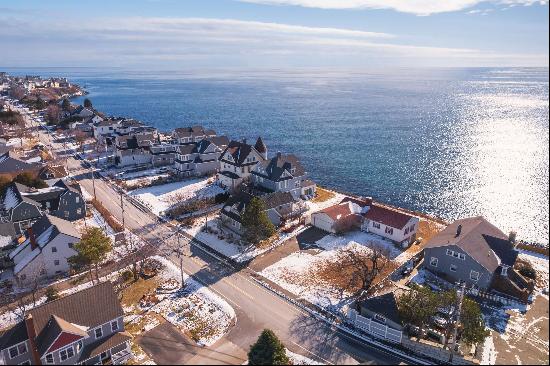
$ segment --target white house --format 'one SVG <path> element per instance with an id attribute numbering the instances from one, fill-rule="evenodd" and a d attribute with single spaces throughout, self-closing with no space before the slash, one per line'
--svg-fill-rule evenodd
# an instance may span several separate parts
<path id="1" fill-rule="evenodd" d="M 236 189 L 243 182 L 249 180 L 251 173 L 257 164 L 266 160 L 265 156 L 258 151 L 256 147 L 248 144 L 243 140 L 242 142 L 236 141 L 231 141 L 221 155 L 219 159 L 220 164 L 219 171 L 217 175 L 217 183 L 223 187 L 232 190 Z"/>
<path id="2" fill-rule="evenodd" d="M 44 215 L 33 224 L 27 231 L 27 239 L 10 253 L 9 258 L 15 263 L 14 274 L 20 285 L 24 285 L 40 279 L 51 277 L 62 274 L 68 273 L 70 267 L 67 259 L 77 254 L 73 247 L 74 244 L 80 241 L 80 235 L 72 223 L 68 221 L 49 215 Z"/>
<path id="3" fill-rule="evenodd" d="M 373 204 L 363 215 L 363 222 L 361 226 L 361 231 L 370 232 L 391 240 L 398 243 L 402 243 L 405 248 L 414 240 L 420 221 L 418 217 L 412 216 L 386 207 Z"/>
<path id="4" fill-rule="evenodd" d="M 332 233 L 339 233 L 347 231 L 355 227 L 360 227 L 362 221 L 361 208 L 356 204 L 352 202 L 344 202 L 316 212 L 312 213 L 311 220 L 312 225 L 322 230 Z"/>

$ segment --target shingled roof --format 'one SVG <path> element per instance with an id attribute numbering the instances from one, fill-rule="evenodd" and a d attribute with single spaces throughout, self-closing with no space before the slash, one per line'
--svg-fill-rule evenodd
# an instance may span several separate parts
<path id="1" fill-rule="evenodd" d="M 302 165 L 296 156 L 291 154 L 285 155 L 279 153 L 275 156 L 268 160 L 260 162 L 259 166 L 251 173 L 253 174 L 261 176 L 275 182 L 305 175 L 305 171 Z M 285 171 L 288 173 L 287 177 L 283 177 Z"/>
<path id="2" fill-rule="evenodd" d="M 454 245 L 460 248 L 481 265 L 491 272 L 494 272 L 502 263 L 512 267 L 517 258 L 518 252 L 513 248 L 506 235 L 499 229 L 481 216 L 469 218 L 454 221 L 443 230 L 428 241 L 425 248 L 427 249 Z"/>
<path id="3" fill-rule="evenodd" d="M 221 160 L 227 151 L 232 157 L 236 166 L 243 165 L 250 154 L 255 148 L 245 142 L 243 142 L 232 140 L 228 145 L 224 152 L 221 154 L 220 159 Z"/>
<path id="4" fill-rule="evenodd" d="M 407 224 L 413 217 L 413 216 L 382 206 L 375 204 L 373 204 L 369 210 L 364 214 L 365 219 L 384 224 L 385 225 L 397 229 L 403 229 Z"/>

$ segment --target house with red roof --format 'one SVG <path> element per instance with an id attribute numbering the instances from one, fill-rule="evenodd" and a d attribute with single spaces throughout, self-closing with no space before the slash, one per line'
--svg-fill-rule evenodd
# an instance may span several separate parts
<path id="1" fill-rule="evenodd" d="M 361 208 L 349 201 L 341 203 L 313 213 L 311 216 L 311 222 L 313 226 L 325 231 L 336 234 L 348 231 L 355 227 L 359 228 L 363 219 L 361 215 Z"/>
<path id="2" fill-rule="evenodd" d="M 415 239 L 419 224 L 419 218 L 404 213 L 385 206 L 374 203 L 363 214 L 363 221 L 361 227 L 362 231 L 373 233 L 398 243 L 401 243 L 403 247 L 407 247 Z"/>

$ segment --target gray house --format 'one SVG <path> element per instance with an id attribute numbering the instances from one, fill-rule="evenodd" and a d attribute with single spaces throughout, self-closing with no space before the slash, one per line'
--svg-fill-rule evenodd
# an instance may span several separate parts
<path id="1" fill-rule="evenodd" d="M 63 180 L 58 180 L 52 187 L 37 189 L 33 188 L 17 183 L 12 184 L 12 189 L 11 193 L 16 197 L 20 197 L 32 206 L 38 206 L 41 211 L 70 221 L 74 221 L 85 217 L 86 211 L 85 203 L 78 183 L 69 183 Z"/>
<path id="2" fill-rule="evenodd" d="M 299 216 L 305 211 L 305 207 L 301 201 L 297 200 L 288 192 L 276 192 L 256 197 L 262 200 L 266 207 L 266 213 L 271 222 L 276 228 L 287 220 L 295 218 Z M 242 234 L 242 224 L 241 217 L 249 203 L 255 196 L 246 192 L 241 192 L 228 199 L 220 212 L 220 221 L 228 228 L 232 231 L 240 235 Z"/>
<path id="3" fill-rule="evenodd" d="M 68 365 L 81 364 L 122 364 L 128 361 L 132 356 L 129 343 L 131 339 L 130 335 L 124 331 L 123 310 L 111 283 L 105 282 L 39 306 L 27 312 L 25 319 L 0 334 L 0 364 L 14 365 L 27 364 L 41 365 L 54 364 Z"/>
<path id="4" fill-rule="evenodd" d="M 313 196 L 315 192 L 315 184 L 306 178 L 306 172 L 299 160 L 295 155 L 283 155 L 277 152 L 276 156 L 268 160 L 262 161 L 256 165 L 254 169 L 251 173 L 251 179 L 253 184 L 264 189 L 269 192 L 290 192 L 296 198 L 307 196 Z"/>
<path id="5" fill-rule="evenodd" d="M 229 139 L 225 136 L 217 136 L 197 141 L 199 142 L 188 143 L 177 146 L 175 162 L 175 167 L 179 174 L 183 176 L 202 176 L 216 173 L 219 169 L 219 158 L 222 152 L 229 143 Z"/>
<path id="6" fill-rule="evenodd" d="M 507 236 L 483 217 L 479 216 L 455 221 L 438 234 L 428 241 L 424 250 L 424 264 L 425 268 L 451 282 L 461 281 L 466 283 L 468 287 L 474 287 L 485 291 L 494 289 L 526 301 L 533 288 L 532 281 L 525 279 L 513 269 L 519 252 L 515 248 L 513 235 Z"/>
<path id="7" fill-rule="evenodd" d="M 4 220 L 13 223 L 16 234 L 20 234 L 34 223 L 38 219 L 43 215 L 41 207 L 41 204 L 21 194 L 21 191 L 24 191 L 29 188 L 18 183 L 13 183 L 5 189 L 4 195 L 0 201 L 0 213 Z"/>

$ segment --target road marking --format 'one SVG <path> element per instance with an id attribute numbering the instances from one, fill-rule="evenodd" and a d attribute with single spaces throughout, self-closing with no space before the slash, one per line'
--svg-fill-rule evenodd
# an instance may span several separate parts
<path id="1" fill-rule="evenodd" d="M 221 282 L 222 282 L 228 285 L 236 290 L 242 294 L 246 297 L 253 301 L 254 299 L 252 296 L 241 289 L 230 282 L 225 279 L 227 278 L 222 278 Z"/>
<path id="2" fill-rule="evenodd" d="M 297 343 L 291 340 L 290 341 L 291 343 L 295 345 L 304 350 L 310 354 L 316 357 L 326 363 L 329 364 L 333 365 L 333 363 L 331 361 L 327 360 L 313 352 Z"/>

